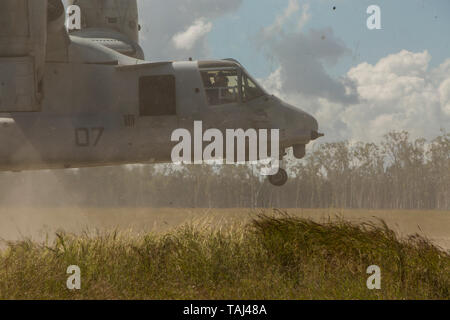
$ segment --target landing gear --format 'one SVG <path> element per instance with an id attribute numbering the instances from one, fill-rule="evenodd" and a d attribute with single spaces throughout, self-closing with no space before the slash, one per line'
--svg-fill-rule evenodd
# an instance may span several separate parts
<path id="1" fill-rule="evenodd" d="M 281 186 L 285 185 L 288 179 L 288 175 L 285 169 L 281 168 L 279 168 L 279 171 L 275 175 L 269 176 L 269 181 L 272 185 L 280 187 Z"/>
<path id="2" fill-rule="evenodd" d="M 287 155 L 287 153 L 285 149 L 281 149 L 279 153 L 280 157 L 279 158 L 279 169 L 277 173 L 268 177 L 269 182 L 274 186 L 280 187 L 286 184 L 288 180 L 288 175 L 285 169 L 286 165 L 286 160 L 284 159 Z"/>

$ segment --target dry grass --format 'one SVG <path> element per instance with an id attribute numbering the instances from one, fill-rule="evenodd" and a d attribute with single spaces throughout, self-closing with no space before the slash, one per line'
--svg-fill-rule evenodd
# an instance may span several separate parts
<path id="1" fill-rule="evenodd" d="M 207 225 L 212 227 L 229 225 L 237 222 L 242 223 L 249 223 L 258 210 L 241 208 L 223 209 L 183 208 L 80 208 L 71 207 L 37 208 L 25 207 L 0 207 L 0 239 L 9 240 L 18 240 L 28 238 L 41 242 L 48 235 L 53 238 L 54 234 L 60 230 L 70 233 L 80 233 L 87 229 L 104 231 L 111 230 L 123 231 L 132 229 L 134 233 L 149 232 L 161 234 L 188 223 Z M 379 219 L 385 220 L 389 227 L 403 237 L 413 234 L 418 233 L 427 238 L 446 250 L 450 250 L 450 211 L 424 210 L 346 210 L 329 208 L 331 209 L 285 209 L 289 214 L 319 222 L 342 219 L 357 223 L 370 221 L 375 222 Z"/>
<path id="2" fill-rule="evenodd" d="M 417 235 L 400 239 L 385 223 L 372 223 L 354 224 L 340 220 L 319 222 L 278 212 L 270 215 L 262 214 L 250 220 L 246 218 L 225 224 L 215 224 L 214 218 L 188 223 L 163 233 L 114 231 L 110 232 L 86 232 L 79 234 L 58 233 L 55 239 L 42 243 L 26 240 L 8 242 L 0 257 L 0 299 L 7 299 L 450 299 L 450 256 L 423 238 Z M 78 265 L 82 272 L 82 290 L 74 292 L 66 289 L 66 268 L 70 265 Z M 382 273 L 382 290 L 368 290 L 366 286 L 366 268 L 374 264 L 380 266 Z"/>

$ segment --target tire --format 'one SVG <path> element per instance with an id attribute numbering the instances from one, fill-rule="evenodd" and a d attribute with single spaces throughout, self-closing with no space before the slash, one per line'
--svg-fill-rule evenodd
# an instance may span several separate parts
<path id="1" fill-rule="evenodd" d="M 277 174 L 270 176 L 269 177 L 269 182 L 273 185 L 279 187 L 285 185 L 288 180 L 288 175 L 285 169 L 280 168 Z"/>

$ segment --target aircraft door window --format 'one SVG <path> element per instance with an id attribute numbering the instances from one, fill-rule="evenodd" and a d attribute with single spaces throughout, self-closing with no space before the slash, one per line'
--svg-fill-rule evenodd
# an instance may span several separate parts
<path id="1" fill-rule="evenodd" d="M 172 75 L 159 75 L 155 76 L 143 76 L 139 80 L 140 116 L 155 116 L 176 115 L 176 88 L 175 77 Z"/>
<path id="2" fill-rule="evenodd" d="M 208 102 L 209 105 L 220 105 L 224 104 L 235 103 L 239 101 L 239 79 L 237 70 L 219 70 L 215 71 L 202 71 L 201 73 L 205 89 Z"/>
<path id="3" fill-rule="evenodd" d="M 245 101 L 249 101 L 256 98 L 263 96 L 264 94 L 263 90 L 258 87 L 255 82 L 251 79 L 245 74 L 243 74 L 242 83 L 242 88 L 243 100 Z"/>

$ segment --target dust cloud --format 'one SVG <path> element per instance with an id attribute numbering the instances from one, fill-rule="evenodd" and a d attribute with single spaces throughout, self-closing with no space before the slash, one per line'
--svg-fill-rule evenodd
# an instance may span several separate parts
<path id="1" fill-rule="evenodd" d="M 53 170 L 17 173 L 0 173 L 0 239 L 3 243 L 27 238 L 40 242 L 52 239 L 57 231 L 73 233 L 125 230 L 141 233 L 146 232 L 162 233 L 187 223 L 215 227 L 247 223 L 260 212 L 271 213 L 271 209 L 256 209 L 234 208 L 227 209 L 189 208 L 180 208 L 152 205 L 145 205 L 138 199 L 145 198 L 155 199 L 168 198 L 173 199 L 177 197 L 173 192 L 169 196 L 163 193 L 146 194 L 152 187 L 135 181 L 147 181 L 160 187 L 153 190 L 161 190 L 163 179 L 150 181 L 142 171 L 130 171 L 122 167 L 120 170 L 108 168 L 73 170 Z M 403 237 L 416 233 L 427 238 L 446 250 L 450 250 L 450 210 L 402 210 L 328 209 L 285 209 L 287 213 L 319 221 L 342 219 L 357 223 L 382 219 L 395 231 Z"/>
<path id="2" fill-rule="evenodd" d="M 162 233 L 187 223 L 212 227 L 223 227 L 229 225 L 246 223 L 261 212 L 270 213 L 270 210 L 234 209 L 203 209 L 157 208 L 88 208 L 65 207 L 50 208 L 28 207 L 0 207 L 0 239 L 7 241 L 13 241 L 28 238 L 38 242 L 51 241 L 58 230 L 78 234 L 82 232 L 95 233 L 115 230 L 136 232 L 136 234 L 145 232 Z M 413 234 L 418 234 L 428 239 L 443 249 L 450 251 L 450 212 L 446 211 L 386 210 L 344 210 L 322 209 L 287 209 L 286 213 L 307 218 L 320 222 L 343 219 L 347 221 L 358 223 L 370 221 L 375 222 L 382 218 L 400 237 L 406 237 Z"/>

